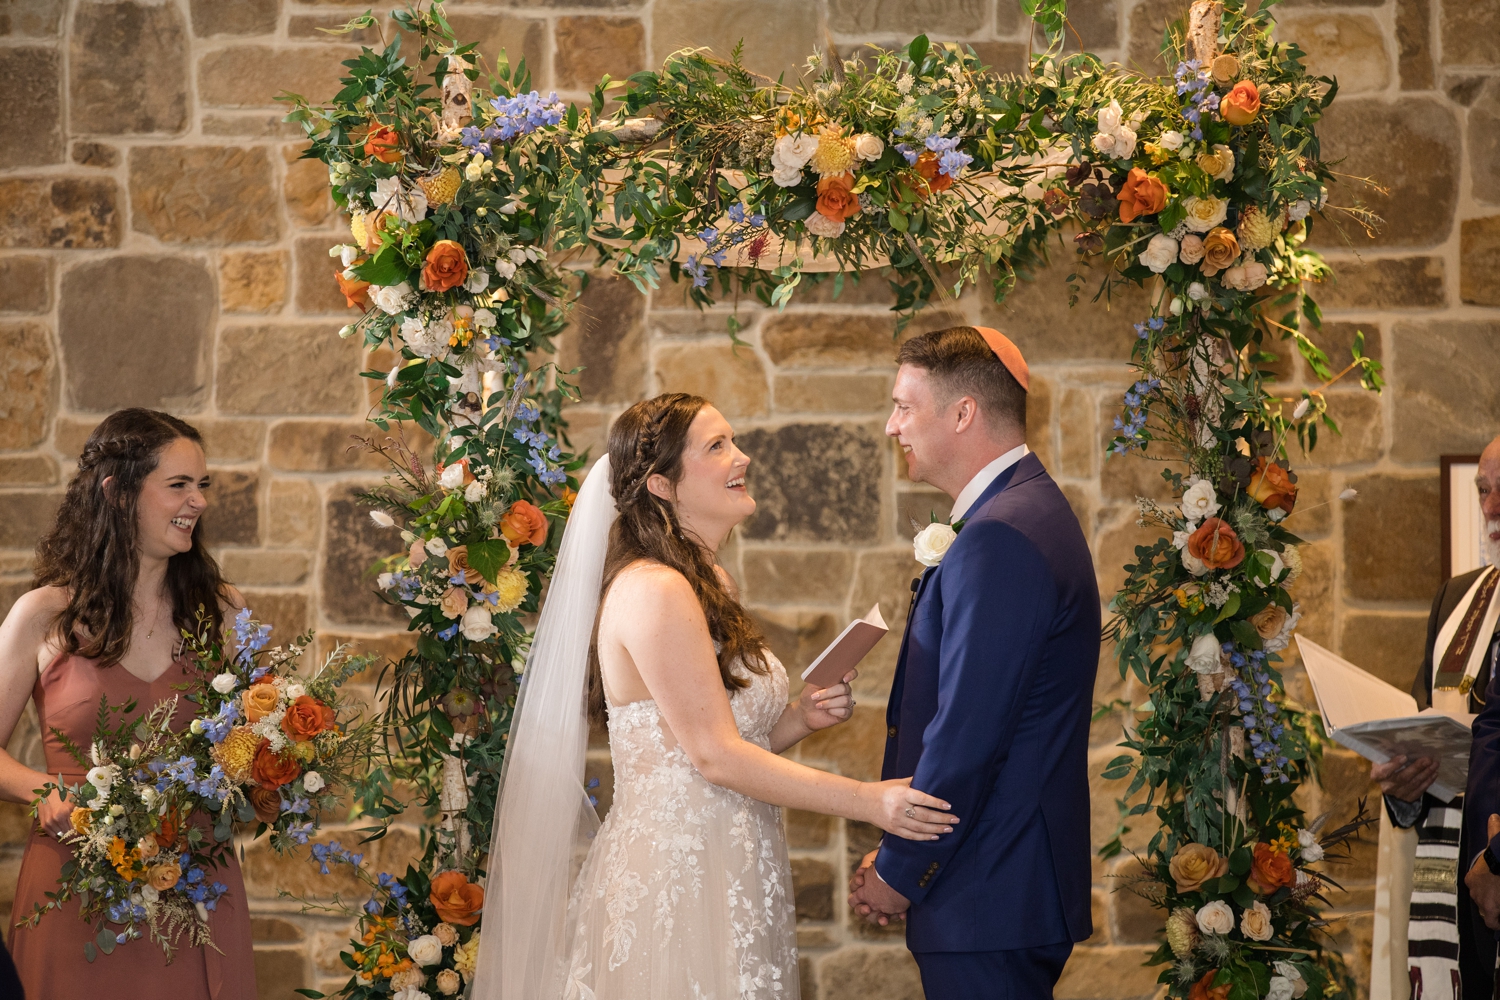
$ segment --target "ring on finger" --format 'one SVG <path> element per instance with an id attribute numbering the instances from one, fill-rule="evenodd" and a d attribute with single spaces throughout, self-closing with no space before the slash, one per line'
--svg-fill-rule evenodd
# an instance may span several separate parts
<path id="1" fill-rule="evenodd" d="M 914 819 L 916 815 L 914 810 L 914 806 L 908 805 L 904 811 L 905 815 L 909 818 Z"/>

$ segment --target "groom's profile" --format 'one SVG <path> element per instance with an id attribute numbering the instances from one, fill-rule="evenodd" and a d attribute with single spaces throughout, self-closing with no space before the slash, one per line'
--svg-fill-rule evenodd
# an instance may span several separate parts
<path id="1" fill-rule="evenodd" d="M 889 704 L 883 779 L 912 777 L 914 786 L 950 802 L 961 823 L 934 841 L 885 838 L 851 880 L 851 905 L 872 921 L 905 913 L 908 940 L 929 998 L 1049 998 L 1074 943 L 1091 935 L 1087 741 L 1102 614 L 1091 556 L 1072 508 L 1025 441 L 1028 369 L 1019 349 L 997 330 L 961 327 L 920 335 L 899 348 L 893 411 L 885 429 L 903 448 L 911 480 L 932 484 L 954 498 L 952 521 L 958 537 L 913 586 L 914 593 Z"/>

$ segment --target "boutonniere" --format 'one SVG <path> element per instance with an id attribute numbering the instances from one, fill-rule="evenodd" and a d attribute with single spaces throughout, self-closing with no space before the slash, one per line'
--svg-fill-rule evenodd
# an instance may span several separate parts
<path id="1" fill-rule="evenodd" d="M 935 520 L 917 533 L 914 538 L 914 555 L 917 561 L 926 567 L 936 567 L 942 560 L 966 522 L 962 519 L 951 524 Z"/>

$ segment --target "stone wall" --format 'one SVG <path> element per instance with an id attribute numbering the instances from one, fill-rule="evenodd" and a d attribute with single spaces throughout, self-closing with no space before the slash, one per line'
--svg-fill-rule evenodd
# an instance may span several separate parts
<path id="1" fill-rule="evenodd" d="M 278 122 L 277 91 L 329 95 L 355 38 L 321 34 L 367 4 L 289 0 L 0 0 L 0 607 L 27 588 L 29 555 L 90 428 L 113 407 L 150 404 L 178 412 L 204 430 L 216 483 L 209 532 L 230 576 L 285 636 L 307 625 L 389 652 L 406 643 L 360 575 L 382 546 L 349 496 L 380 470 L 349 446 L 369 406 L 359 347 L 333 335 L 344 319 L 325 249 L 342 238 L 320 165 L 299 159 L 298 132 Z M 1319 343 L 1343 350 L 1359 328 L 1391 379 L 1380 398 L 1341 385 L 1330 394 L 1345 434 L 1327 437 L 1303 470 L 1304 632 L 1404 687 L 1420 659 L 1426 604 L 1440 581 L 1438 455 L 1476 450 L 1500 428 L 1500 74 L 1500 2 L 1489 0 L 1298 0 L 1284 4 L 1283 26 L 1343 88 L 1323 130 L 1326 154 L 1347 174 L 1375 176 L 1388 194 L 1343 186 L 1334 204 L 1364 202 L 1390 220 L 1378 238 L 1320 229 L 1340 280 L 1320 293 L 1329 318 Z M 570 411 L 575 444 L 598 447 L 609 418 L 632 401 L 667 388 L 699 391 L 719 401 L 753 458 L 752 487 L 762 506 L 725 557 L 782 658 L 797 666 L 874 600 L 899 628 L 911 579 L 910 523 L 946 513 L 946 498 L 903 480 L 903 464 L 882 434 L 894 342 L 881 281 L 811 289 L 783 314 L 742 306 L 746 347 L 733 349 L 726 334 L 727 308 L 698 313 L 670 286 L 648 297 L 603 276 L 593 281 L 560 351 L 564 365 L 583 364 L 584 404 Z M 1019 70 L 1029 43 L 1014 0 L 454 0 L 450 20 L 485 53 L 525 54 L 538 86 L 577 96 L 604 71 L 621 77 L 688 43 L 726 51 L 743 36 L 747 64 L 771 75 L 792 67 L 822 41 L 899 43 L 916 32 L 970 41 L 988 63 Z M 1033 364 L 1030 442 L 1065 489 L 1095 549 L 1102 591 L 1113 591 L 1137 542 L 1134 496 L 1162 492 L 1150 462 L 1101 456 L 1127 375 L 1130 326 L 1147 308 L 1139 293 L 1068 310 L 1061 263 L 998 308 L 974 298 L 937 307 L 912 330 L 980 319 L 1008 330 Z M 805 998 L 921 996 L 898 932 L 872 931 L 849 917 L 840 886 L 875 834 L 860 825 L 790 813 Z M 251 846 L 247 858 L 262 997 L 287 997 L 292 986 L 337 986 L 343 920 L 302 915 L 275 890 L 330 891 L 340 886 Z M 1160 921 L 1138 898 L 1112 892 L 1115 866 L 1095 861 L 1095 937 L 1077 951 L 1057 995 L 1070 998 L 1149 997 L 1155 971 L 1139 968 Z M 1072 0 L 1077 42 L 1131 67 L 1153 67 L 1161 28 L 1188 0 Z M 883 706 L 897 644 L 888 640 L 860 677 L 857 718 L 799 748 L 800 758 L 868 778 L 879 768 Z M 1374 852 L 1365 846 L 1343 873 L 1336 933 L 1357 963 L 1367 963 Z M 1345 818 L 1368 787 L 1364 765 L 1331 753 L 1306 806 Z M 8 909 L 25 826 L 19 808 L 0 815 L 0 914 Z M 1095 779 L 1094 841 L 1112 835 L 1117 785 Z M 1121 719 L 1112 715 L 1094 726 L 1094 768 L 1113 754 Z M 1095 697 L 1136 699 L 1105 653 Z M 410 827 L 370 852 L 388 868 L 415 849 Z M 1300 361 L 1281 361 L 1289 388 L 1311 383 Z M 1357 504 L 1319 506 L 1349 485 L 1362 492 Z M 35 728 L 21 727 L 12 748 L 34 755 Z M 609 788 L 606 758 L 592 762 Z"/>

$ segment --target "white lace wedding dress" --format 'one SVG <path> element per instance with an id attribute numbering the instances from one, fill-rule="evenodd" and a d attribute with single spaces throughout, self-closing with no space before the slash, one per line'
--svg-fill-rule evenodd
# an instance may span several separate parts
<path id="1" fill-rule="evenodd" d="M 613 804 L 588 853 L 569 902 L 570 923 L 576 927 L 564 997 L 573 1000 L 798 1000 L 799 987 L 792 891 L 781 809 L 708 782 L 695 768 L 666 725 L 654 700 L 609 706 L 608 730 L 615 778 Z M 751 683 L 729 694 L 740 736 L 769 750 L 769 736 L 786 705 L 788 684 L 783 666 L 767 650 L 768 676 L 736 670 Z"/>

